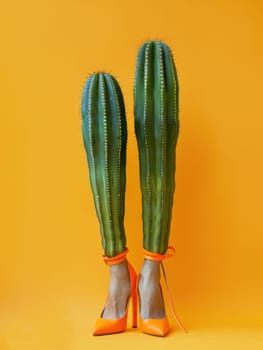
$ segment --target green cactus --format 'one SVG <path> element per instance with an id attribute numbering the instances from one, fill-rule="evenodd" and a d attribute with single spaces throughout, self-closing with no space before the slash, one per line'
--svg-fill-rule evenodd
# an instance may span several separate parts
<path id="1" fill-rule="evenodd" d="M 179 130 L 178 107 L 178 83 L 176 70 L 171 51 L 167 45 L 159 41 L 150 41 L 145 43 L 140 47 L 137 58 L 136 72 L 134 88 L 134 100 L 135 130 L 139 154 L 140 172 L 140 182 L 142 194 L 143 244 L 145 249 L 162 254 L 167 250 L 168 244 L 173 202 L 173 196 L 175 188 L 175 152 Z"/>
<path id="2" fill-rule="evenodd" d="M 88 79 L 84 87 L 82 98 L 82 134 L 88 162 L 90 182 L 97 215 L 100 225 L 100 229 L 103 249 L 106 256 L 111 257 L 116 255 L 124 251 L 126 247 L 126 237 L 124 227 L 124 208 L 126 180 L 126 160 L 127 128 L 124 102 L 121 90 L 117 81 L 111 74 L 103 73 L 93 73 Z"/>

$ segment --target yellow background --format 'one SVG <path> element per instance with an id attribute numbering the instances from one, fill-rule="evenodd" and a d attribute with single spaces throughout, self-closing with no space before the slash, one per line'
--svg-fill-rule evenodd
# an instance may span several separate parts
<path id="1" fill-rule="evenodd" d="M 0 350 L 19 349 L 84 349 L 138 347 L 157 349 L 163 344 L 168 348 L 186 349 L 195 348 L 260 348 L 263 322 L 263 299 L 262 257 L 263 239 L 262 208 L 263 189 L 262 142 L 263 113 L 262 108 L 262 53 L 263 7 L 261 1 L 191 0 L 94 1 L 74 0 L 10 1 L 1 2 L 0 29 L 1 96 L 0 109 L 1 204 L 0 305 Z M 169 337 L 162 339 L 153 338 L 134 330 L 119 335 L 97 338 L 90 335 L 93 325 L 103 306 L 107 291 L 108 271 L 101 258 L 102 251 L 97 220 L 93 203 L 81 133 L 80 100 L 84 83 L 89 74 L 98 70 L 104 70 L 116 76 L 123 91 L 126 106 L 128 126 L 126 210 L 125 223 L 130 251 L 129 260 L 139 269 L 142 262 L 141 250 L 142 232 L 138 158 L 133 119 L 133 84 L 137 49 L 147 39 L 162 39 L 172 48 L 178 72 L 180 88 L 180 115 L 181 127 L 177 150 L 176 188 L 170 241 L 176 248 L 175 257 L 165 263 L 177 312 L 190 333 L 183 335 L 174 327 Z"/>

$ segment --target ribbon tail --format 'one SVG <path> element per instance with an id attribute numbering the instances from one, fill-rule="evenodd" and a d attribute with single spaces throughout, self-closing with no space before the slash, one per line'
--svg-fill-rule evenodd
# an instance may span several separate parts
<path id="1" fill-rule="evenodd" d="M 167 276 L 164 267 L 163 263 L 161 260 L 161 265 L 164 278 L 166 287 L 167 289 L 169 301 L 170 309 L 175 320 L 180 329 L 185 333 L 187 333 L 187 331 L 185 327 L 183 325 L 176 313 L 172 298 L 170 290 L 168 284 Z"/>

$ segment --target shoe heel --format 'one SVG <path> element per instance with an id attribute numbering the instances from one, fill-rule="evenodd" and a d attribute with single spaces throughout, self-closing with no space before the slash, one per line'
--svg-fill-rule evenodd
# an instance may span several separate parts
<path id="1" fill-rule="evenodd" d="M 132 326 L 133 328 L 137 328 L 137 297 L 136 282 L 132 292 Z M 137 278 L 136 279 L 137 281 Z"/>

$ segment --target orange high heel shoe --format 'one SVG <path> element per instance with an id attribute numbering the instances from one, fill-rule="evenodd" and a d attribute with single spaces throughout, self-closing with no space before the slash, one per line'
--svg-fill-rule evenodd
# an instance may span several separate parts
<path id="1" fill-rule="evenodd" d="M 171 311 L 179 327 L 183 332 L 187 333 L 185 328 L 180 321 L 176 314 L 171 295 L 168 285 L 167 279 L 164 267 L 162 261 L 173 256 L 175 252 L 175 248 L 169 245 L 167 252 L 164 254 L 153 253 L 143 248 L 144 258 L 154 261 L 160 261 L 164 278 L 168 293 Z M 144 333 L 151 335 L 163 337 L 167 335 L 169 331 L 169 322 L 167 317 L 159 319 L 142 319 L 139 311 L 139 329 Z M 162 290 L 161 288 L 161 294 L 163 298 Z M 138 280 L 137 282 L 137 289 L 138 287 Z M 168 253 L 170 249 L 171 253 Z M 138 293 L 139 295 L 139 290 Z"/>
<path id="2" fill-rule="evenodd" d="M 126 311 L 123 317 L 116 319 L 108 319 L 101 317 L 103 316 L 104 308 L 100 317 L 96 320 L 95 329 L 92 335 L 104 335 L 118 333 L 125 331 L 127 327 L 127 321 L 128 309 L 130 298 L 132 298 L 132 309 L 133 313 L 132 322 L 132 327 L 137 328 L 137 294 L 136 290 L 137 276 L 135 271 L 128 261 L 127 261 L 130 279 L 130 294 L 128 298 L 127 303 Z M 125 260 L 128 252 L 128 247 L 126 250 L 116 256 L 109 258 L 103 254 L 103 259 L 107 265 L 112 265 L 117 264 Z"/>

